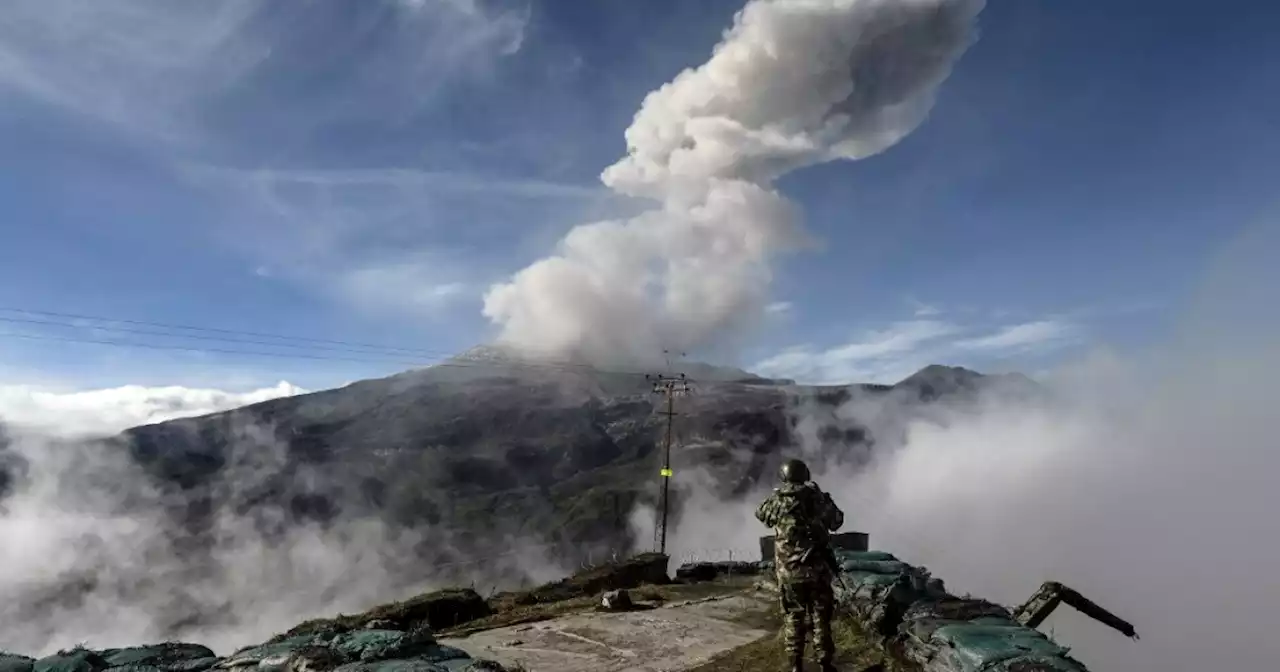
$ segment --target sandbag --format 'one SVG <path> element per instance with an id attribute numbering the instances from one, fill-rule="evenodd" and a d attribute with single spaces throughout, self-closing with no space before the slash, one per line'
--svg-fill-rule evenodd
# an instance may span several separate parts
<path id="1" fill-rule="evenodd" d="M 849 559 L 841 562 L 841 568 L 843 572 L 861 572 L 877 574 L 891 574 L 895 575 L 909 572 L 911 567 L 904 562 L 893 560 L 863 560 Z"/>
<path id="2" fill-rule="evenodd" d="M 0 672 L 32 672 L 33 665 L 35 661 L 33 658 L 16 654 L 12 654 L 0 651 Z"/>
<path id="3" fill-rule="evenodd" d="M 341 634 L 333 639 L 330 646 L 350 658 L 363 662 L 412 658 L 431 653 L 433 647 L 437 647 L 435 640 L 427 630 L 421 630 L 410 633 L 401 631 L 372 629 Z"/>
<path id="4" fill-rule="evenodd" d="M 96 652 L 85 649 L 75 649 L 39 659 L 33 663 L 32 672 L 97 672 L 107 667 L 106 661 Z"/>
<path id="5" fill-rule="evenodd" d="M 214 667 L 220 660 L 214 657 L 199 658 L 179 661 L 168 664 L 165 668 L 167 672 L 204 672 Z"/>
<path id="6" fill-rule="evenodd" d="M 836 558 L 842 571 L 833 583 L 836 598 L 872 638 L 898 651 L 908 660 L 920 665 L 927 672 L 1021 672 L 1031 669 L 1058 672 L 1087 672 L 1083 665 L 1069 657 L 1067 650 L 1036 630 L 1020 624 L 1007 607 L 983 600 L 958 597 L 948 593 L 942 581 L 932 576 L 926 568 L 910 565 L 887 553 L 837 551 Z"/>
<path id="7" fill-rule="evenodd" d="M 303 635 L 285 639 L 272 643 L 246 648 L 235 653 L 218 663 L 217 668 L 226 669 L 244 667 L 270 667 L 283 666 L 291 654 L 306 647 L 327 646 L 329 639 L 322 635 Z"/>
<path id="8" fill-rule="evenodd" d="M 866 551 L 850 551 L 842 549 L 834 549 L 837 560 L 841 562 L 847 561 L 862 562 L 893 562 L 898 561 L 898 558 L 892 554 L 887 552 L 870 550 Z"/>
<path id="9" fill-rule="evenodd" d="M 1060 658 L 1068 653 L 1067 649 L 1053 642 L 1039 632 L 1019 625 L 1009 626 L 961 623 L 948 625 L 935 629 L 931 640 L 945 648 L 960 665 L 957 669 L 961 672 L 976 672 L 988 670 L 995 663 L 1020 657 L 1030 656 L 1046 659 Z"/>
<path id="10" fill-rule="evenodd" d="M 902 574 L 886 574 L 851 571 L 842 572 L 841 579 L 851 590 L 861 586 L 876 587 L 886 587 L 892 585 L 898 581 Z"/>
<path id="11" fill-rule="evenodd" d="M 1050 657 L 1031 655 L 1029 656 L 1020 656 L 1003 660 L 987 668 L 982 672 L 1021 672 L 1028 670 L 1063 672 L 1090 672 L 1081 663 L 1065 656 L 1054 656 Z"/>
<path id="12" fill-rule="evenodd" d="M 206 669 L 216 663 L 216 657 L 213 651 L 202 645 L 170 642 L 159 644 L 106 650 L 100 653 L 108 667 L 123 672 L 147 672 L 151 669 L 172 670 L 177 666 L 198 661 L 209 661 L 207 665 L 194 669 Z M 189 665 L 181 668 L 185 672 L 196 672 Z"/>

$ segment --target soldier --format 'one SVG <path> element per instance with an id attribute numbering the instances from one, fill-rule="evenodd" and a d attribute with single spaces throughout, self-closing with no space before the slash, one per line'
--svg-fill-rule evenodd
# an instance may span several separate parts
<path id="1" fill-rule="evenodd" d="M 803 667 L 807 614 L 813 625 L 813 647 L 824 672 L 833 672 L 834 645 L 831 628 L 834 605 L 834 564 L 829 535 L 843 526 L 843 513 L 828 495 L 810 481 L 810 472 L 803 461 L 793 458 L 782 465 L 780 472 L 782 483 L 757 509 L 756 517 L 775 532 L 774 562 L 784 616 L 784 640 L 793 671 L 799 672 Z"/>

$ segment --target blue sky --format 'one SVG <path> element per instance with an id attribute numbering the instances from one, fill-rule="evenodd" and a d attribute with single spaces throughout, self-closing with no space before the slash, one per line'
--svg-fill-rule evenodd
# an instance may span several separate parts
<path id="1" fill-rule="evenodd" d="M 417 356 L 354 362 L 126 348 L 12 337 L 19 334 L 262 350 L 266 348 L 14 323 L 0 325 L 0 383 L 63 389 L 173 385 L 243 390 L 289 381 L 310 390 L 396 371 L 468 348 L 495 334 L 481 311 L 483 291 L 549 252 L 571 227 L 633 208 L 600 184 L 599 172 L 626 152 L 623 134 L 646 94 L 707 57 L 741 1 L 472 2 L 468 0 L 377 0 L 321 3 L 197 2 L 15 0 L 0 22 L 0 307 L 417 348 Z M 928 361 L 1033 371 L 1098 344 L 1138 349 L 1166 334 L 1210 254 L 1252 221 L 1275 215 L 1275 157 L 1280 156 L 1280 53 L 1272 30 L 1280 11 L 1269 2 L 1063 2 L 991 0 L 979 19 L 980 36 L 945 83 L 929 119 L 901 143 L 876 157 L 804 168 L 779 182 L 823 247 L 786 256 L 775 269 L 770 320 L 732 355 L 741 365 L 812 379 L 890 378 Z"/>

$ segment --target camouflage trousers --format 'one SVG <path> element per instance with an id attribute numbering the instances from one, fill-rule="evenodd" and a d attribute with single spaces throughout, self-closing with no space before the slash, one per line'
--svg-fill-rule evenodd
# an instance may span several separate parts
<path id="1" fill-rule="evenodd" d="M 830 581 L 822 580 L 784 582 L 780 586 L 782 611 L 784 620 L 783 635 L 786 650 L 793 661 L 800 661 L 803 657 L 807 631 L 812 627 L 812 640 L 814 651 L 820 663 L 830 663 L 835 653 L 831 626 L 834 609 L 834 593 Z"/>

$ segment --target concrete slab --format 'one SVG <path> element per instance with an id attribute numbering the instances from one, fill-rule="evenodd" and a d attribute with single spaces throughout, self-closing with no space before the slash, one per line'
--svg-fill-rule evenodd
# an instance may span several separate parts
<path id="1" fill-rule="evenodd" d="M 675 672 L 699 665 L 718 654 L 749 643 L 773 633 L 732 622 L 750 612 L 768 610 L 773 604 L 768 595 L 744 594 L 670 605 L 652 609 L 619 613 L 583 613 L 542 622 L 501 628 L 474 633 L 464 638 L 440 639 L 442 643 L 462 649 L 475 657 L 489 658 L 505 664 L 521 665 L 529 672 Z"/>

